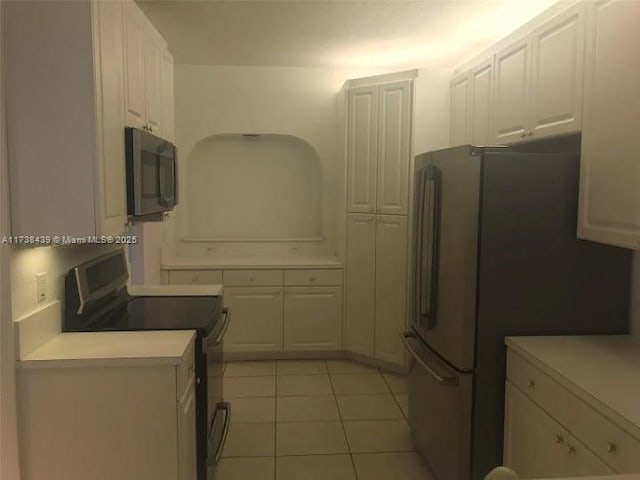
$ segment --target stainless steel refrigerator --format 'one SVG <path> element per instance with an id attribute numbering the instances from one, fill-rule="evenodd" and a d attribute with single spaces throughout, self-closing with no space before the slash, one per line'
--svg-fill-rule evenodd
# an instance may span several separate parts
<path id="1" fill-rule="evenodd" d="M 411 329 L 402 336 L 410 356 L 409 393 L 409 421 L 416 444 L 438 480 L 481 480 L 492 468 L 502 463 L 504 394 L 506 354 L 503 337 L 511 335 L 614 334 L 627 333 L 632 253 L 628 250 L 576 239 L 579 162 L 579 136 L 516 147 L 482 147 L 464 146 L 418 155 L 415 164 L 413 263 L 413 292 Z"/>

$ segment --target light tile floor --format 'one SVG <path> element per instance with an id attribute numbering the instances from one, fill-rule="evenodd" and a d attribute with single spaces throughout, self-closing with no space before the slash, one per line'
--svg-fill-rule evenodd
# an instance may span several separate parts
<path id="1" fill-rule="evenodd" d="M 402 376 L 385 372 L 355 362 L 340 360 L 233 361 L 225 365 L 225 398 L 231 403 L 232 419 L 228 437 L 217 471 L 216 480 L 431 480 L 430 473 L 415 450 L 406 418 L 407 406 L 406 379 Z"/>

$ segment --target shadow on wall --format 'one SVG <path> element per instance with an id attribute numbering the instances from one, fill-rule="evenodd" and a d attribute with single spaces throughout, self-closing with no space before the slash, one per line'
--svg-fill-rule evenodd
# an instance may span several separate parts
<path id="1" fill-rule="evenodd" d="M 314 148 L 304 140 L 296 136 L 277 134 L 218 134 L 206 138 L 197 143 L 186 162 L 186 174 L 185 191 L 187 226 L 186 238 L 199 239 L 244 240 L 285 240 L 318 239 L 322 238 L 322 175 L 320 158 Z"/>

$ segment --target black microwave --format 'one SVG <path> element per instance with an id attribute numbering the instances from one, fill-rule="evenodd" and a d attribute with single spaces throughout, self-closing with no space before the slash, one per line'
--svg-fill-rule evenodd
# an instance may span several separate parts
<path id="1" fill-rule="evenodd" d="M 172 210 L 177 203 L 177 153 L 175 145 L 146 131 L 135 128 L 127 127 L 125 132 L 127 198 L 127 208 L 129 216 L 142 220 L 156 220 L 162 217 L 163 212 Z"/>

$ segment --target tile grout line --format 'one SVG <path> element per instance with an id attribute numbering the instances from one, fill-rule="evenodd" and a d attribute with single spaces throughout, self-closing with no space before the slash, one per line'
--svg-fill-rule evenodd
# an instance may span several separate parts
<path id="1" fill-rule="evenodd" d="M 358 474 L 356 469 L 352 451 L 347 435 L 346 430 L 339 405 L 337 399 L 337 395 L 333 384 L 332 377 L 327 363 L 326 367 L 329 374 L 329 380 L 332 390 L 340 422 L 343 432 L 348 451 L 349 457 L 350 458 L 353 471 L 356 480 L 358 480 Z"/>

